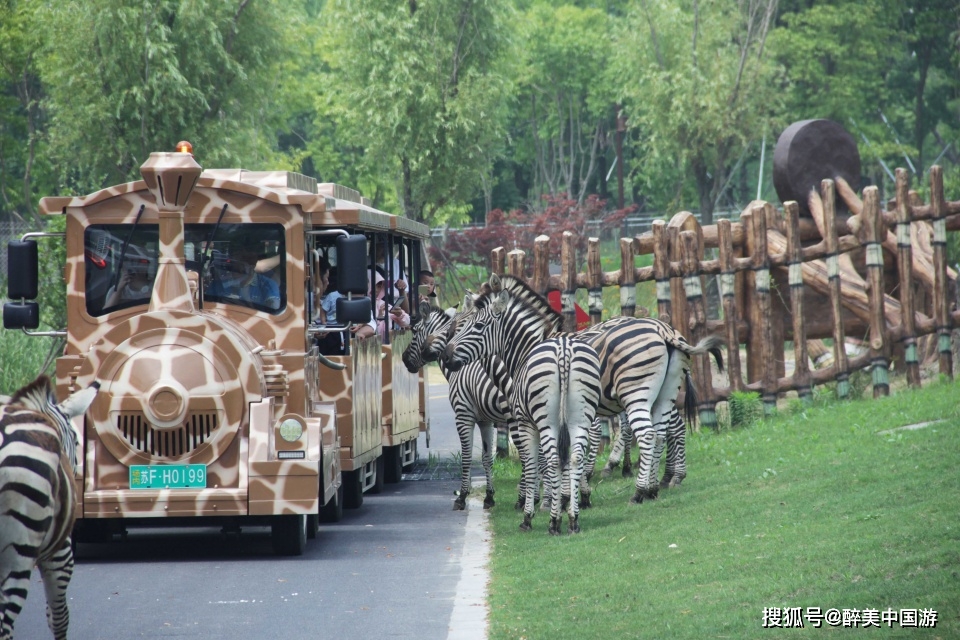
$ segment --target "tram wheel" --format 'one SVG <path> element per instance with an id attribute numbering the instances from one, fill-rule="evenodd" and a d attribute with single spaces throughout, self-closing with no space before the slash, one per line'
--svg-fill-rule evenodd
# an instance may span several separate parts
<path id="1" fill-rule="evenodd" d="M 271 529 L 271 538 L 274 551 L 277 555 L 290 556 L 298 556 L 303 554 L 306 545 L 307 535 L 307 516 L 302 514 L 296 515 L 285 515 L 275 516 Z"/>
<path id="2" fill-rule="evenodd" d="M 390 484 L 396 483 L 400 482 L 403 474 L 402 457 L 402 445 L 384 448 L 384 482 Z"/>
<path id="3" fill-rule="evenodd" d="M 362 470 L 355 470 L 353 471 L 347 471 L 342 473 L 342 480 L 344 495 L 343 507 L 347 509 L 356 509 L 363 505 L 363 493 Z"/>
<path id="4" fill-rule="evenodd" d="M 334 497 L 326 504 L 320 507 L 319 516 L 319 521 L 323 523 L 334 523 L 338 522 L 342 519 L 344 504 L 344 486 L 346 483 L 346 475 L 345 473 Z"/>
<path id="5" fill-rule="evenodd" d="M 307 539 L 311 540 L 316 538 L 318 533 L 320 520 L 318 514 L 307 514 Z"/>
<path id="6" fill-rule="evenodd" d="M 385 463 L 386 453 L 385 451 L 376 459 L 375 468 L 376 477 L 375 478 L 374 483 L 370 490 L 370 494 L 381 494 L 384 488 L 385 474 Z"/>

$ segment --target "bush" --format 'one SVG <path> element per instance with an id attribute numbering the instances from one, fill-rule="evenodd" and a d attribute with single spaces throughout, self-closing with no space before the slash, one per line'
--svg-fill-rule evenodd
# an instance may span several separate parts
<path id="1" fill-rule="evenodd" d="M 760 395 L 755 392 L 742 392 L 736 391 L 731 394 L 729 401 L 729 415 L 731 427 L 746 427 L 763 419 L 763 406 Z"/>

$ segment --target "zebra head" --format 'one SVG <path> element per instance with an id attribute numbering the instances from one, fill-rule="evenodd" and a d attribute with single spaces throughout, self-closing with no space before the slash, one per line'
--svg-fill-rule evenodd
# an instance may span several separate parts
<path id="1" fill-rule="evenodd" d="M 59 433 L 64 451 L 75 470 L 77 465 L 78 436 L 71 424 L 72 418 L 83 415 L 92 403 L 100 387 L 97 381 L 87 387 L 75 392 L 62 402 L 58 404 L 52 383 L 47 376 L 41 375 L 31 383 L 14 393 L 9 404 L 22 406 L 45 416 Z"/>
<path id="2" fill-rule="evenodd" d="M 509 293 L 501 288 L 501 281 L 494 273 L 490 279 L 489 284 L 485 284 L 481 295 L 465 297 L 466 309 L 457 316 L 451 326 L 450 333 L 444 353 L 444 362 L 451 370 L 456 371 L 471 363 L 495 353 L 497 348 L 495 326 L 506 309 L 510 299 Z"/>
<path id="3" fill-rule="evenodd" d="M 443 352 L 446 343 L 448 328 L 457 311 L 454 307 L 444 311 L 425 302 L 421 302 L 415 316 L 411 320 L 411 329 L 412 335 L 411 342 L 402 354 L 402 361 L 409 372 L 416 373 L 427 363 L 437 361 Z"/>

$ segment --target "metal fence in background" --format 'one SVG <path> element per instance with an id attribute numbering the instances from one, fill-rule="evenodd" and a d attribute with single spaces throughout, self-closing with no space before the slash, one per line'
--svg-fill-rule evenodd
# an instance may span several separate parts
<path id="1" fill-rule="evenodd" d="M 659 212 L 640 212 L 626 217 L 618 229 L 614 229 L 606 235 L 615 239 L 622 237 L 634 237 L 649 231 L 653 222 L 657 220 L 668 220 L 666 214 Z M 431 229 L 431 240 L 435 242 L 441 242 L 445 233 L 454 232 L 466 229 L 483 227 L 483 223 L 471 223 L 458 228 L 452 228 L 436 227 Z M 591 237 L 601 237 L 601 220 L 587 222 L 586 229 L 587 235 Z M 734 219 L 741 212 L 733 210 L 715 211 L 713 215 L 714 222 L 720 219 Z M 695 214 L 702 224 L 702 219 L 699 213 Z M 522 227 L 527 225 L 520 224 L 516 226 Z"/>

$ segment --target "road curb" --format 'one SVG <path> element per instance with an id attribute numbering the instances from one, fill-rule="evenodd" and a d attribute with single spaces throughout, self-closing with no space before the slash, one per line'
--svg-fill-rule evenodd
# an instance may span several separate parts
<path id="1" fill-rule="evenodd" d="M 468 499 L 467 518 L 461 563 L 461 575 L 456 588 L 448 635 L 448 640 L 486 640 L 487 635 L 489 607 L 487 598 L 489 577 L 488 566 L 491 535 L 489 530 L 488 513 L 484 510 L 482 501 L 472 495 Z M 485 479 L 473 483 L 474 487 L 485 487 Z"/>

